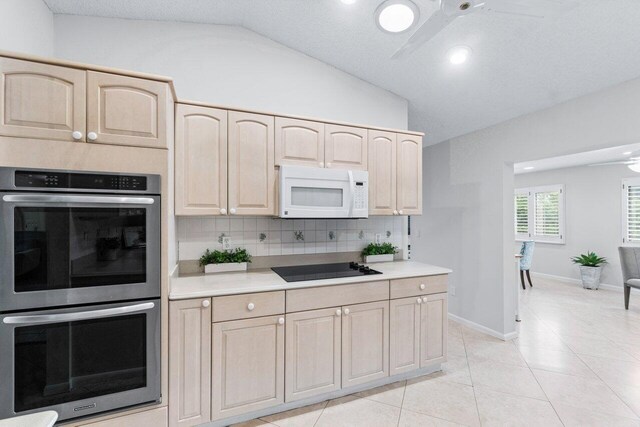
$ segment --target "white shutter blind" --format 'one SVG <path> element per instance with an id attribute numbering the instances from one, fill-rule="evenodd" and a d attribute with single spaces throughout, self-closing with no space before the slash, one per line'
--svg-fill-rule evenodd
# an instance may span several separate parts
<path id="1" fill-rule="evenodd" d="M 515 195 L 514 201 L 515 209 L 515 233 L 517 238 L 529 238 L 529 192 L 521 193 Z"/>
<path id="2" fill-rule="evenodd" d="M 631 179 L 623 181 L 623 197 L 624 203 L 623 215 L 624 229 L 623 242 L 628 243 L 640 243 L 640 180 L 636 179 Z"/>
<path id="3" fill-rule="evenodd" d="M 561 237 L 560 222 L 560 191 L 547 191 L 543 192 L 535 192 L 535 236 L 557 237 Z"/>

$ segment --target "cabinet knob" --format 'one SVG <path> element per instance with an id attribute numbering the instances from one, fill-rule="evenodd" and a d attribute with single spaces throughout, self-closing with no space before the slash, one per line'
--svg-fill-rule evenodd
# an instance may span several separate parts
<path id="1" fill-rule="evenodd" d="M 426 287 L 426 285 L 424 284 L 420 284 L 419 288 L 422 290 L 424 290 Z"/>
<path id="2" fill-rule="evenodd" d="M 327 168 L 331 168 L 331 163 L 329 162 L 327 162 L 326 165 Z"/>
<path id="3" fill-rule="evenodd" d="M 234 214 L 236 213 L 236 209 L 234 208 L 232 208 L 229 210 L 230 214 Z"/>
<path id="4" fill-rule="evenodd" d="M 250 303 L 247 305 L 247 309 L 250 311 L 251 311 L 255 309 L 255 305 L 254 303 Z"/>
<path id="5" fill-rule="evenodd" d="M 401 210 L 398 211 L 399 215 L 403 215 L 403 211 Z"/>
<path id="6" fill-rule="evenodd" d="M 79 131 L 75 131 L 73 132 L 72 133 L 72 138 L 75 140 L 80 140 L 82 138 L 83 134 L 83 133 Z"/>
<path id="7" fill-rule="evenodd" d="M 421 304 L 422 302 L 422 298 L 417 298 L 416 302 L 418 303 L 416 304 Z"/>
<path id="8" fill-rule="evenodd" d="M 323 168 L 324 167 L 324 163 L 323 162 L 319 162 L 319 167 Z"/>
<path id="9" fill-rule="evenodd" d="M 337 309 L 335 313 L 337 315 L 335 316 L 340 316 L 342 313 L 343 312 L 339 309 Z"/>
<path id="10" fill-rule="evenodd" d="M 282 317 L 281 316 L 278 320 L 278 324 L 283 325 L 285 323 L 285 319 Z"/>
<path id="11" fill-rule="evenodd" d="M 209 307 L 210 303 L 210 301 L 205 299 L 205 300 L 202 301 L 202 307 L 206 308 Z"/>
<path id="12" fill-rule="evenodd" d="M 350 311 L 347 307 L 345 310 L 344 308 L 344 313 L 345 315 L 349 315 Z"/>
<path id="13" fill-rule="evenodd" d="M 87 135 L 87 139 L 90 141 L 94 141 L 98 138 L 97 133 L 93 132 L 89 132 Z"/>
<path id="14" fill-rule="evenodd" d="M 398 215 L 398 211 L 396 210 L 394 210 L 393 213 L 393 215 Z"/>
<path id="15" fill-rule="evenodd" d="M 220 214 L 222 215 L 226 215 L 227 214 L 227 210 L 225 208 L 221 208 L 220 210 Z"/>
<path id="16" fill-rule="evenodd" d="M 422 302 L 425 303 L 427 302 L 427 297 L 425 296 L 426 297 L 422 297 Z"/>

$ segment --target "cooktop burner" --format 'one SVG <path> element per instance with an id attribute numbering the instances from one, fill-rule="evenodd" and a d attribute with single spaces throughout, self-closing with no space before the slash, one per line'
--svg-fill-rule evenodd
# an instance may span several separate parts
<path id="1" fill-rule="evenodd" d="M 367 275 L 378 274 L 382 274 L 381 272 L 374 270 L 367 266 L 352 262 L 349 263 L 343 263 L 321 264 L 295 266 L 275 267 L 271 269 L 286 281 L 291 282 L 328 279 L 335 278 L 353 277 Z"/>

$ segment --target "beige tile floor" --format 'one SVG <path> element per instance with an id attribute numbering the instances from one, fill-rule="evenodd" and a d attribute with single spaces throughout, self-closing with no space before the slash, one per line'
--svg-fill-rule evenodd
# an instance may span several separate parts
<path id="1" fill-rule="evenodd" d="M 254 420 L 237 426 L 248 427 L 339 427 L 489 426 L 640 426 L 640 295 L 632 295 L 630 311 L 624 311 L 622 293 L 607 290 L 589 291 L 573 285 L 537 278 L 534 282 L 534 288 L 521 291 L 521 310 L 523 321 L 519 325 L 519 338 L 506 343 L 453 322 L 449 322 L 449 360 L 443 367 L 443 372 L 392 384 L 381 388 Z"/>

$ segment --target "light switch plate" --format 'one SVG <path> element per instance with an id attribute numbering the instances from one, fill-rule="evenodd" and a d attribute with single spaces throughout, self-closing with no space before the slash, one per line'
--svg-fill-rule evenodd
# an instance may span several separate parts
<path id="1" fill-rule="evenodd" d="M 450 292 L 452 296 L 455 296 L 456 294 L 456 287 L 454 286 L 450 286 Z"/>
<path id="2" fill-rule="evenodd" d="M 382 234 L 378 233 L 379 234 L 375 234 L 375 242 L 376 244 L 380 244 L 382 239 Z"/>
<path id="3" fill-rule="evenodd" d="M 231 238 L 227 236 L 226 236 L 222 238 L 222 242 L 223 250 L 229 250 L 231 247 Z"/>

